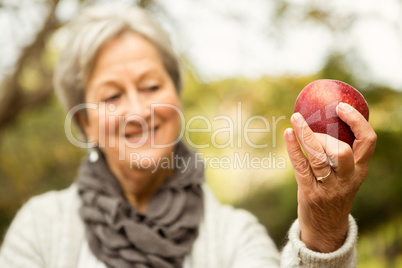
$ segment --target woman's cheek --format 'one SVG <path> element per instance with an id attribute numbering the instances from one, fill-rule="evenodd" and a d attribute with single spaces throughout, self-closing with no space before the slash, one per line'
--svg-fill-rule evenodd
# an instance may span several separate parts
<path id="1" fill-rule="evenodd" d="M 178 116 L 180 119 L 181 115 L 184 119 L 184 116 L 182 112 L 182 105 L 180 100 L 176 92 L 175 91 L 166 96 L 166 97 L 162 103 L 167 104 L 165 105 L 161 105 L 159 108 L 162 110 L 158 114 L 167 119 L 173 118 Z"/>
<path id="2" fill-rule="evenodd" d="M 162 105 L 154 109 L 154 117 L 156 118 L 153 118 L 155 122 L 162 122 L 166 123 L 170 125 L 175 125 L 180 124 L 181 118 L 185 118 L 181 110 L 181 108 L 182 107 L 171 104 L 164 103 L 166 105 Z"/>
<path id="3" fill-rule="evenodd" d="M 99 122 L 96 111 L 88 111 L 87 114 L 87 122 L 89 124 L 85 127 L 85 131 L 89 142 L 96 142 L 99 146 L 99 129 L 100 127 L 98 123 Z"/>
<path id="4" fill-rule="evenodd" d="M 105 114 L 106 115 L 98 117 L 98 129 L 97 127 L 98 135 L 98 140 L 99 146 L 104 147 L 114 147 L 117 142 L 119 130 L 118 123 L 118 118 L 117 116 Z"/>
<path id="5" fill-rule="evenodd" d="M 120 125 L 119 120 L 123 121 L 122 118 L 124 117 L 119 117 L 115 115 L 110 115 L 106 118 L 104 128 L 106 130 L 106 134 L 108 138 L 107 141 L 107 146 L 109 147 L 113 147 L 117 145 L 118 144 L 120 135 L 118 134 L 122 131 L 125 131 L 122 129 L 120 129 Z M 125 125 L 123 124 L 125 123 L 121 122 L 121 126 Z"/>

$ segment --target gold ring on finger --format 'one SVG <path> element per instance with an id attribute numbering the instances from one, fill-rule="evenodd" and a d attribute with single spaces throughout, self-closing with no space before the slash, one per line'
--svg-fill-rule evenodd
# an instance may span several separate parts
<path id="1" fill-rule="evenodd" d="M 330 169 L 329 173 L 327 175 L 323 177 L 316 177 L 316 180 L 320 183 L 324 183 L 329 176 L 331 175 L 332 171 L 332 169 Z"/>

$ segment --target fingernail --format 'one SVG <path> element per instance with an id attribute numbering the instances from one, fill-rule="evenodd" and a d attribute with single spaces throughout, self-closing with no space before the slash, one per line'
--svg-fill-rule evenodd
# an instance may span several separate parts
<path id="1" fill-rule="evenodd" d="M 304 118 L 302 117 L 300 113 L 296 113 L 291 117 L 293 117 L 298 126 L 302 126 L 304 122 Z"/>
<path id="2" fill-rule="evenodd" d="M 288 140 L 292 141 L 295 140 L 295 136 L 293 131 L 292 129 L 288 129 L 287 128 L 286 133 Z"/>
<path id="3" fill-rule="evenodd" d="M 340 102 L 338 105 L 339 108 L 345 112 L 349 112 L 352 111 L 352 106 L 350 106 L 350 105 L 346 103 Z"/>

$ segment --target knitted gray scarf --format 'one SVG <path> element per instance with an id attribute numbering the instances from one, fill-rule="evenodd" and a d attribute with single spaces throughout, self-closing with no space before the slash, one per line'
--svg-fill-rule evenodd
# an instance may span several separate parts
<path id="1" fill-rule="evenodd" d="M 195 153 L 189 150 L 183 143 L 179 143 L 176 147 L 174 154 L 179 163 L 184 160 L 188 164 L 187 169 L 184 165 L 176 166 L 172 177 L 168 178 L 153 196 L 145 213 L 140 213 L 128 201 L 124 195 L 119 183 L 108 167 L 103 155 L 99 150 L 100 158 L 92 164 L 87 157 L 83 162 L 79 170 L 77 181 L 82 204 L 79 213 L 86 226 L 86 235 L 90 249 L 98 259 L 109 267 L 118 268 L 144 267 L 165 268 L 182 267 L 184 256 L 190 253 L 192 245 L 198 234 L 198 226 L 203 214 L 203 198 L 201 185 L 204 181 L 204 167 L 196 158 Z"/>

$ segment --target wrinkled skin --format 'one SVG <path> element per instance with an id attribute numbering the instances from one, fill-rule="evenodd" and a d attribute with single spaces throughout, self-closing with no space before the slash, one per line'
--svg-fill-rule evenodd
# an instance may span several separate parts
<path id="1" fill-rule="evenodd" d="M 375 150 L 377 137 L 373 129 L 363 116 L 350 105 L 341 103 L 336 108 L 337 114 L 345 123 L 349 125 L 356 138 L 352 148 L 347 144 L 328 135 L 312 132 L 302 116 L 298 113 L 293 114 L 291 121 L 294 129 L 287 129 L 284 134 L 286 146 L 294 171 L 298 186 L 298 217 L 301 230 L 301 239 L 309 249 L 319 252 L 328 253 L 339 249 L 344 243 L 348 228 L 348 216 L 351 210 L 354 198 L 360 186 L 367 175 L 369 161 Z M 319 183 L 316 178 L 325 176 L 331 171 L 325 183 Z"/>

